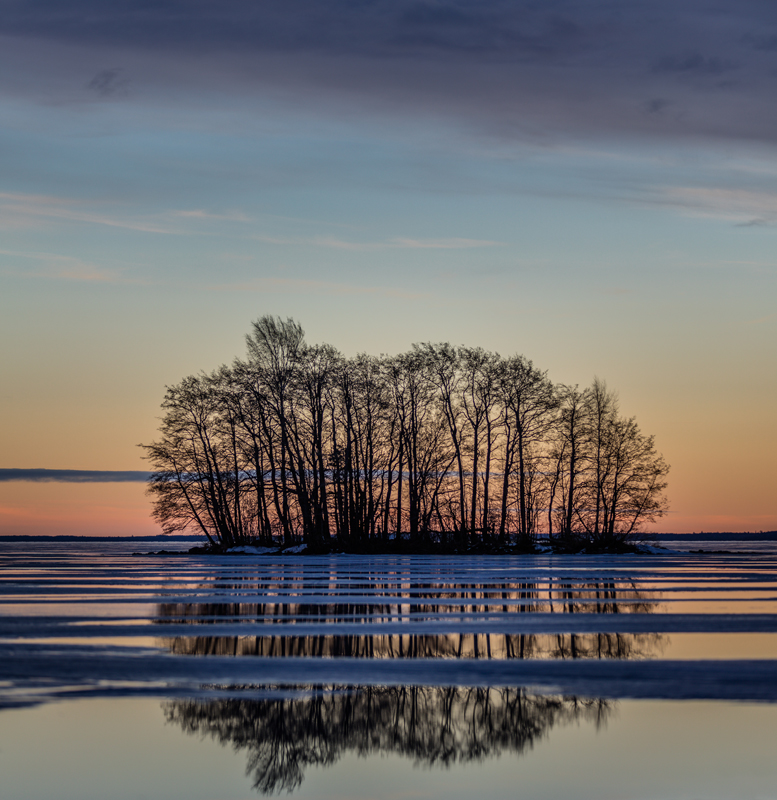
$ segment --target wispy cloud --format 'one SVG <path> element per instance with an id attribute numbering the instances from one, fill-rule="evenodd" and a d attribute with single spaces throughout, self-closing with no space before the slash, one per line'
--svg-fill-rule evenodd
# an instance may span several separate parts
<path id="1" fill-rule="evenodd" d="M 754 319 L 748 320 L 745 324 L 753 326 L 763 324 L 771 321 L 777 319 L 777 311 Z"/>
<path id="2" fill-rule="evenodd" d="M 311 242 L 317 246 L 354 251 L 363 251 L 393 249 L 437 249 L 454 250 L 500 246 L 505 244 L 497 241 L 462 238 L 422 239 L 403 238 L 399 237 L 379 242 L 365 242 L 351 241 L 330 237 L 316 237 Z"/>
<path id="3" fill-rule="evenodd" d="M 686 213 L 694 216 L 718 218 L 728 220 L 742 227 L 754 227 L 777 224 L 777 192 L 773 192 L 723 187 L 678 187 L 662 187 L 658 192 L 659 202 L 679 209 Z"/>
<path id="4" fill-rule="evenodd" d="M 0 192 L 0 226 L 19 227 L 31 225 L 45 219 L 53 219 L 106 226 L 151 233 L 184 235 L 185 230 L 173 228 L 158 221 L 140 218 L 113 216 L 86 210 L 83 202 L 70 198 Z"/>
<path id="5" fill-rule="evenodd" d="M 308 243 L 308 240 L 296 238 L 282 237 L 263 234 L 250 234 L 247 238 L 253 241 L 257 241 L 262 243 L 276 245 L 295 245 Z"/>
<path id="6" fill-rule="evenodd" d="M 120 273 L 113 270 L 107 270 L 95 265 L 84 263 L 74 263 L 68 266 L 64 266 L 55 272 L 52 277 L 56 277 L 61 279 L 82 282 L 113 283 L 120 281 Z"/>
<path id="7" fill-rule="evenodd" d="M 261 278 L 252 281 L 211 285 L 209 288 L 214 291 L 297 291 L 309 293 L 321 293 L 340 296 L 366 295 L 381 296 L 406 300 L 417 300 L 426 297 L 425 293 L 410 292 L 403 289 L 383 286 L 371 287 L 352 284 L 303 279 L 269 278 Z"/>
<path id="8" fill-rule="evenodd" d="M 149 473 L 145 471 L 122 471 L 88 470 L 36 469 L 25 469 L 3 468 L 0 472 L 0 482 L 18 481 L 35 482 L 102 483 L 129 482 L 143 482 L 148 479 Z"/>
<path id="9" fill-rule="evenodd" d="M 0 192 L 0 229 L 17 229 L 39 225 L 46 220 L 58 220 L 120 228 L 141 232 L 179 236 L 206 235 L 213 232 L 214 228 L 203 227 L 209 224 L 231 223 L 252 224 L 256 220 L 241 210 L 217 212 L 199 208 L 164 210 L 152 215 L 134 215 L 115 205 L 110 214 L 90 209 L 87 201 L 68 197 Z M 296 244 L 299 240 L 263 234 L 243 233 L 244 237 L 272 244 Z"/>
<path id="10" fill-rule="evenodd" d="M 623 287 L 615 286 L 612 286 L 601 289 L 601 293 L 608 296 L 623 296 L 631 294 L 631 290 Z"/>
<path id="11" fill-rule="evenodd" d="M 427 249 L 456 250 L 504 246 L 505 242 L 456 237 L 450 238 L 424 239 L 396 237 L 381 241 L 367 241 L 349 240 L 329 235 L 285 237 L 253 232 L 246 237 L 251 240 L 273 245 L 292 246 L 310 246 L 356 252 L 402 249 Z"/>
<path id="12" fill-rule="evenodd" d="M 48 219 L 63 220 L 80 223 L 102 225 L 149 233 L 173 235 L 211 235 L 218 232 L 217 228 L 208 228 L 204 225 L 233 222 L 248 224 L 255 222 L 253 218 L 239 210 L 215 212 L 204 209 L 177 209 L 161 212 L 151 217 L 98 213 L 85 207 L 85 203 L 76 199 L 53 196 L 0 192 L 0 227 L 23 227 Z M 371 251 L 397 249 L 455 250 L 503 246 L 503 242 L 460 237 L 423 239 L 400 236 L 377 242 L 350 240 L 328 235 L 308 236 L 284 236 L 245 230 L 239 237 L 272 245 L 285 246 L 310 246 L 352 251 Z M 97 277 L 98 271 L 85 268 L 77 272 L 81 279 L 93 272 L 92 279 Z M 76 273 L 71 269 L 61 275 L 76 277 Z"/>
<path id="13" fill-rule="evenodd" d="M 4 274 L 19 275 L 28 278 L 46 278 L 75 281 L 104 283 L 133 282 L 123 278 L 120 271 L 103 267 L 74 257 L 51 253 L 23 252 L 0 249 L 0 254 L 32 261 L 39 263 L 35 268 L 22 271 L 4 270 Z"/>
<path id="14" fill-rule="evenodd" d="M 770 224 L 767 220 L 760 218 L 756 218 L 745 221 L 736 223 L 736 227 L 741 227 L 745 228 L 750 227 L 764 227 Z"/>
<path id="15" fill-rule="evenodd" d="M 240 211 L 234 211 L 219 213 L 210 212 L 203 209 L 193 209 L 189 210 L 176 210 L 171 212 L 172 216 L 187 219 L 194 219 L 200 221 L 223 221 L 249 223 L 253 220 L 244 213 Z"/>
<path id="16" fill-rule="evenodd" d="M 467 249 L 488 247 L 503 246 L 505 243 L 499 241 L 464 238 L 420 239 L 407 239 L 399 238 L 394 240 L 390 243 L 394 246 L 402 248 L 417 249 Z"/>

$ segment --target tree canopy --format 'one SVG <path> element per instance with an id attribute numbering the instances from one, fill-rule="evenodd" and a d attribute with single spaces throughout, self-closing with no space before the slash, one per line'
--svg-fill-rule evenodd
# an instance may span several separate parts
<path id="1" fill-rule="evenodd" d="M 586 389 L 555 384 L 529 360 L 519 355 L 504 357 L 480 348 L 424 343 L 401 355 L 345 357 L 329 344 L 308 345 L 299 323 L 266 315 L 252 324 L 245 358 L 167 388 L 158 440 L 143 446 L 153 469 L 149 485 L 154 515 L 165 532 L 199 531 L 215 546 L 250 544 L 304 544 L 323 552 L 335 546 L 363 550 L 393 541 L 463 550 L 486 543 L 528 548 L 543 534 L 571 546 L 619 544 L 665 513 L 667 464 L 633 418 L 621 416 L 617 396 L 598 378 Z"/>

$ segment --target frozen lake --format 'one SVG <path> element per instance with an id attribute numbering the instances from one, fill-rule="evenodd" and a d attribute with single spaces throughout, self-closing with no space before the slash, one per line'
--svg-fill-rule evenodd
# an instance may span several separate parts
<path id="1" fill-rule="evenodd" d="M 310 797 L 531 797 L 777 797 L 777 765 L 773 756 L 777 709 L 777 554 L 676 554 L 659 555 L 486 557 L 297 557 L 132 555 L 139 542 L 108 541 L 100 543 L 0 543 L 0 772 L 3 798 L 118 797 L 245 798 L 279 790 Z"/>

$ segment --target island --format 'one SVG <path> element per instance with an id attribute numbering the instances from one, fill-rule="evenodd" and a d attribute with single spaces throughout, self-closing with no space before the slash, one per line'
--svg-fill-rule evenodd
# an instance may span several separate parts
<path id="1" fill-rule="evenodd" d="M 617 394 L 597 377 L 588 388 L 557 384 L 523 355 L 504 356 L 476 347 L 422 343 L 397 356 L 359 354 L 349 359 L 328 344 L 309 345 L 298 322 L 265 315 L 254 322 L 247 337 L 247 356 L 208 373 L 193 375 L 166 389 L 158 440 L 143 447 L 152 469 L 148 487 L 154 515 L 165 533 L 199 532 L 209 550 L 219 552 L 238 547 L 303 548 L 308 552 L 533 552 L 541 540 L 558 551 L 623 549 L 666 512 L 667 463 L 634 418 L 621 415 Z"/>

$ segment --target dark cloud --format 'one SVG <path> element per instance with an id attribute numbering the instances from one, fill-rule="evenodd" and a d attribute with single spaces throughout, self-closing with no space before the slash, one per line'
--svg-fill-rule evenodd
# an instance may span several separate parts
<path id="1" fill-rule="evenodd" d="M 660 60 L 655 66 L 656 71 L 718 75 L 737 68 L 737 64 L 718 58 L 706 58 L 697 53 L 688 55 L 667 57 Z"/>
<path id="2" fill-rule="evenodd" d="M 646 103 L 647 111 L 651 114 L 656 114 L 665 110 L 671 103 L 665 99 L 659 98 L 653 98 Z"/>
<path id="3" fill-rule="evenodd" d="M 211 48 L 257 47 L 278 50 L 318 50 L 343 53 L 397 53 L 407 47 L 424 46 L 469 50 L 476 49 L 513 52 L 516 42 L 532 43 L 536 47 L 547 47 L 559 36 L 563 39 L 580 29 L 568 13 L 579 7 L 576 3 L 548 0 L 544 3 L 501 0 L 329 0 L 325 4 L 317 0 L 160 0 L 156 2 L 113 0 L 109 5 L 99 0 L 6 0 L 0 20 L 0 32 L 14 35 L 51 37 L 57 40 L 132 46 Z"/>
<path id="4" fill-rule="evenodd" d="M 777 51 L 777 34 L 764 35 L 746 34 L 743 38 L 743 43 L 757 51 Z"/>
<path id="5" fill-rule="evenodd" d="M 120 96 L 126 96 L 128 89 L 128 82 L 121 68 L 111 68 L 102 70 L 96 74 L 88 84 L 87 88 L 93 91 L 101 97 Z"/>
<path id="6" fill-rule="evenodd" d="M 749 228 L 752 227 L 763 227 L 770 226 L 770 224 L 767 220 L 760 218 L 756 218 L 747 221 L 735 224 L 735 227 Z"/>
<path id="7" fill-rule="evenodd" d="M 145 482 L 148 478 L 150 473 L 143 471 L 120 471 L 86 470 L 32 469 L 0 469 L 0 482 L 14 481 L 88 483 L 139 482 Z"/>
<path id="8" fill-rule="evenodd" d="M 156 89 L 182 100 L 186 96 L 251 96 L 264 91 L 280 92 L 320 107 L 346 100 L 362 113 L 439 114 L 505 137 L 632 133 L 653 135 L 777 139 L 777 110 L 772 110 L 777 78 L 777 3 L 765 0 L 651 0 L 326 0 L 77 0 L 0 0 L 0 31 L 6 53 L 18 47 L 20 64 L 6 66 L 4 76 L 39 74 L 44 68 L 23 53 L 31 46 L 52 75 L 93 58 L 122 63 L 133 75 L 133 96 Z M 123 72 L 93 66 L 75 84 L 107 98 L 127 91 Z M 67 50 L 70 67 L 55 63 Z M 145 86 L 142 77 L 144 60 L 149 66 Z M 671 104 L 672 114 L 657 113 Z"/>

